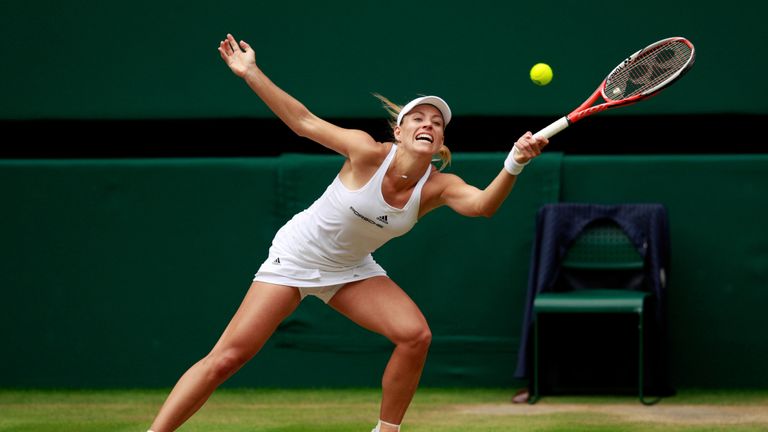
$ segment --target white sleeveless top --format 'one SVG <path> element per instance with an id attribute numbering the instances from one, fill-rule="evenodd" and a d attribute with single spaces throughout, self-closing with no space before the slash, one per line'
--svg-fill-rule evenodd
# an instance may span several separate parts
<path id="1" fill-rule="evenodd" d="M 416 185 L 411 196 L 403 208 L 396 208 L 386 202 L 382 193 L 382 182 L 398 148 L 394 144 L 386 158 L 369 181 L 361 188 L 353 191 L 346 188 L 337 175 L 321 197 L 307 209 L 297 214 L 278 231 L 269 250 L 269 258 L 262 264 L 254 280 L 301 287 L 323 286 L 344 283 L 386 273 L 372 258 L 371 253 L 393 238 L 407 233 L 417 222 L 422 188 L 431 173 L 431 164 Z"/>

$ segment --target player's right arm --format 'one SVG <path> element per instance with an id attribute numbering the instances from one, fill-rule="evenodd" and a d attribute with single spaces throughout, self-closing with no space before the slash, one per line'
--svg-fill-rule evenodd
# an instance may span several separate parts
<path id="1" fill-rule="evenodd" d="M 238 44 L 232 35 L 228 33 L 226 41 L 222 41 L 218 49 L 222 58 L 234 73 L 245 80 L 248 85 L 281 120 L 295 133 L 319 143 L 326 147 L 339 153 L 350 159 L 370 153 L 378 153 L 381 146 L 373 146 L 377 143 L 368 133 L 358 130 L 341 128 L 318 117 L 312 113 L 300 102 L 273 83 L 261 70 L 256 64 L 254 51 L 246 42 L 242 41 Z"/>

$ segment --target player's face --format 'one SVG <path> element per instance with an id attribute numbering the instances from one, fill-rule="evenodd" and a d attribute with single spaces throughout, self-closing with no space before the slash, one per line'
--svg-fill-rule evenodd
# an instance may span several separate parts
<path id="1" fill-rule="evenodd" d="M 426 104 L 415 106 L 408 114 L 403 117 L 401 125 L 395 128 L 395 137 L 401 145 L 420 153 L 427 153 L 430 155 L 437 153 L 444 141 L 444 121 L 441 113 L 436 107 Z"/>

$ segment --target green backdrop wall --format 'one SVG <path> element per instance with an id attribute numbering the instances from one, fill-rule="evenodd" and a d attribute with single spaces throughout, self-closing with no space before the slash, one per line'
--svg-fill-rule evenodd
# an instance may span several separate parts
<path id="1" fill-rule="evenodd" d="M 681 35 L 692 40 L 698 49 L 697 67 L 665 96 L 622 112 L 641 113 L 768 113 L 768 81 L 756 78 L 767 68 L 763 45 L 768 36 L 763 17 L 768 13 L 766 3 L 753 0 L 717 2 L 649 0 L 641 3 L 627 2 L 554 0 L 546 3 L 479 0 L 468 4 L 439 1 L 230 1 L 226 7 L 209 1 L 78 1 L 33 0 L 22 2 L 0 2 L 0 91 L 0 119 L 75 118 L 189 118 L 272 117 L 270 113 L 224 65 L 215 49 L 228 31 L 252 44 L 264 71 L 321 117 L 382 117 L 382 111 L 370 92 L 378 92 L 402 103 L 422 92 L 444 95 L 458 115 L 563 115 L 583 100 L 615 65 L 629 54 L 663 37 Z M 527 70 L 539 61 L 553 66 L 556 78 L 548 87 L 531 85 Z"/>
<path id="2" fill-rule="evenodd" d="M 332 179 L 342 162 L 337 156 L 285 155 L 277 158 L 114 160 L 0 160 L 0 293 L 2 297 L 0 387 L 135 387 L 172 385 L 184 370 L 209 350 L 234 312 L 266 252 L 274 231 L 294 213 L 308 205 Z M 544 203 L 560 201 L 611 203 L 630 202 L 662 202 L 669 210 L 673 258 L 669 282 L 672 381 L 677 386 L 720 387 L 763 387 L 768 385 L 768 340 L 764 336 L 768 323 L 763 310 L 768 301 L 768 245 L 767 156 L 566 156 L 549 152 L 528 167 L 511 196 L 493 219 L 468 219 L 442 208 L 425 217 L 408 236 L 391 241 L 375 257 L 421 306 L 432 327 L 434 340 L 423 380 L 424 385 L 475 386 L 519 385 L 513 378 L 536 209 Z M 235 386 L 377 386 L 390 349 L 388 342 L 353 325 L 311 297 L 280 328 L 261 353 L 226 385 Z M 499 171 L 504 155 L 500 153 L 456 154 L 452 171 L 481 187 Z"/>

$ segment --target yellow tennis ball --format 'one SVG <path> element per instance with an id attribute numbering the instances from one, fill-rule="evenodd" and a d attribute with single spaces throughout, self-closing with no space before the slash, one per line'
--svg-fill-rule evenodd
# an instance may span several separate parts
<path id="1" fill-rule="evenodd" d="M 548 64 L 542 63 L 537 63 L 531 68 L 530 73 L 530 78 L 534 84 L 540 86 L 544 86 L 550 83 L 553 77 L 553 73 L 551 68 Z"/>

